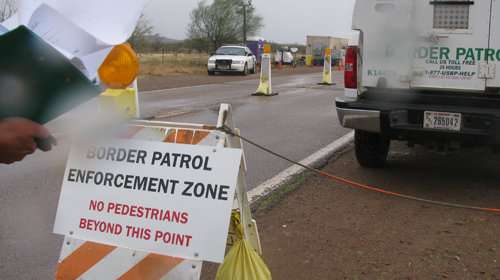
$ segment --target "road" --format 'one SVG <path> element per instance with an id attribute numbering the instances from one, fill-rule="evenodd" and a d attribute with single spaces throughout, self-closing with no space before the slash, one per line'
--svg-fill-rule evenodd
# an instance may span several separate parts
<path id="1" fill-rule="evenodd" d="M 340 74 L 335 74 L 334 79 L 339 85 L 330 87 L 316 86 L 322 75 L 317 73 L 294 76 L 278 77 L 273 80 L 275 90 L 280 94 L 274 97 L 254 97 L 250 95 L 257 87 L 259 81 L 251 80 L 231 82 L 220 84 L 166 90 L 142 94 L 141 99 L 141 108 L 143 116 L 156 116 L 168 121 L 197 122 L 215 125 L 218 104 L 223 102 L 232 104 L 234 111 L 234 121 L 244 135 L 294 159 L 301 160 L 348 132 L 339 126 L 333 104 L 334 98 L 343 94 Z M 0 257 L 0 274 L 2 279 L 52 279 L 62 240 L 62 238 L 51 233 L 69 144 L 64 140 L 53 152 L 46 154 L 38 153 L 21 163 L 9 166 L 2 166 L 0 170 L 1 185 L 0 194 L 0 248 L 4 249 Z M 252 188 L 288 167 L 287 163 L 276 159 L 246 144 L 245 149 L 248 165 L 248 186 Z M 78 128 L 79 117 L 69 117 L 65 127 Z M 53 129 L 58 130 L 60 126 L 54 124 Z"/>
<path id="2" fill-rule="evenodd" d="M 276 97 L 254 97 L 250 95 L 256 90 L 257 81 L 253 80 L 233 82 L 217 85 L 200 86 L 189 88 L 169 90 L 142 95 L 141 104 L 144 104 L 143 115 L 167 116 L 170 121 L 216 124 L 218 104 L 223 102 L 232 104 L 235 125 L 241 129 L 242 135 L 248 137 L 296 160 L 300 160 L 330 143 L 334 140 L 346 134 L 347 130 L 339 126 L 333 103 L 334 97 L 342 95 L 344 90 L 339 86 L 325 87 L 316 85 L 318 78 L 318 73 L 297 76 L 279 77 L 274 80 L 275 85 L 274 89 L 280 93 Z M 290 165 L 248 145 L 247 144 L 244 148 L 248 163 L 248 182 L 251 189 Z M 336 79 L 339 84 L 341 77 L 337 74 Z"/>

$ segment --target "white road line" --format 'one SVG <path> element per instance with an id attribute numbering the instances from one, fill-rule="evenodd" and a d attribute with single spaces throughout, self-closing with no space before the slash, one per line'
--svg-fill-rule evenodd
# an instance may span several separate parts
<path id="1" fill-rule="evenodd" d="M 264 182 L 255 188 L 247 192 L 250 203 L 254 203 L 263 197 L 265 197 L 277 190 L 298 175 L 306 170 L 302 167 L 294 165 L 277 174 L 277 175 L 272 178 Z M 354 140 L 354 132 L 350 132 L 342 137 L 323 148 L 299 162 L 305 165 L 314 167 L 324 162 L 336 154 L 349 147 Z"/>

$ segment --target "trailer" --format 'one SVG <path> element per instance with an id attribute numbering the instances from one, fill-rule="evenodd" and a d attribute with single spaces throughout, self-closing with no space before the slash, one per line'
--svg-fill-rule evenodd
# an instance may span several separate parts
<path id="1" fill-rule="evenodd" d="M 307 36 L 306 57 L 306 63 L 308 66 L 315 65 L 323 65 L 324 61 L 324 53 L 326 48 L 329 48 L 333 50 L 333 55 L 332 64 L 337 65 L 340 60 L 343 59 L 342 55 L 344 54 L 343 50 L 345 50 L 348 44 L 349 39 L 327 36 Z"/>
<path id="2" fill-rule="evenodd" d="M 247 41 L 247 46 L 252 52 L 255 56 L 257 60 L 257 64 L 259 64 L 260 65 L 262 57 L 264 45 L 266 42 L 266 40 L 262 37 L 250 37 Z"/>

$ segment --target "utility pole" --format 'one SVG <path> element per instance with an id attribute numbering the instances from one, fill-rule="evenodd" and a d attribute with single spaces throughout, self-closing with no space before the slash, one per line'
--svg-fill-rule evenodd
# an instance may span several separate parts
<path id="1" fill-rule="evenodd" d="M 251 0 L 244 0 L 243 7 L 243 45 L 246 46 L 247 40 L 247 7 L 250 7 L 252 4 Z"/>

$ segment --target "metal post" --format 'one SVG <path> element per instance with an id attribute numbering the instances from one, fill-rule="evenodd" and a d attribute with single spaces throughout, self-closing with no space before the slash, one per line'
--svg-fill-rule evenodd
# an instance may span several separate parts
<path id="1" fill-rule="evenodd" d="M 243 24 L 243 45 L 246 46 L 247 38 L 247 5 L 245 4 L 243 4 L 243 19 L 244 17 Z"/>
<path id="2" fill-rule="evenodd" d="M 283 66 L 284 64 L 284 49 L 282 49 L 281 52 L 281 60 L 280 65 Z"/>
<path id="3" fill-rule="evenodd" d="M 252 0 L 244 0 L 243 5 L 243 45 L 246 46 L 247 40 L 247 7 L 250 7 L 252 4 Z"/>

